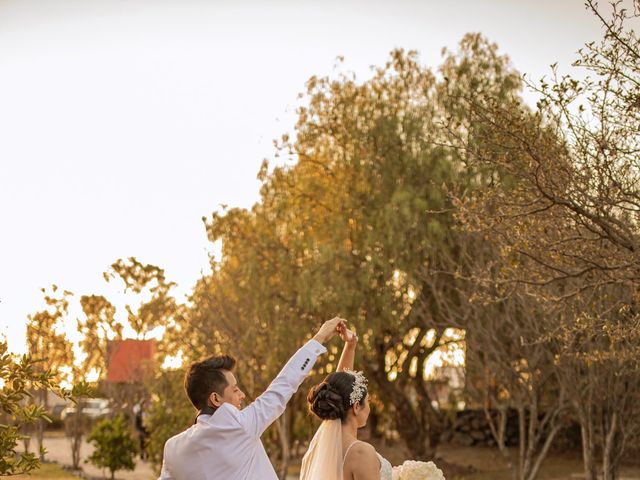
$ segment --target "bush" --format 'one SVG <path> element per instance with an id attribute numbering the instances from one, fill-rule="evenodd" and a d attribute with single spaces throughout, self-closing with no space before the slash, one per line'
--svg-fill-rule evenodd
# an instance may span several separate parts
<path id="1" fill-rule="evenodd" d="M 9 353 L 6 341 L 0 337 L 0 476 L 11 476 L 30 472 L 39 468 L 40 464 L 37 456 L 31 453 L 20 454 L 17 450 L 18 442 L 26 438 L 22 434 L 39 421 L 49 420 L 45 410 L 34 402 L 31 392 L 36 389 L 47 388 L 52 389 L 57 387 L 52 380 L 53 374 L 43 369 L 42 364 L 28 356 L 19 357 Z"/>
<path id="2" fill-rule="evenodd" d="M 125 469 L 132 471 L 135 467 L 134 457 L 137 452 L 136 444 L 128 423 L 124 415 L 119 415 L 113 419 L 106 419 L 97 423 L 92 430 L 87 440 L 94 445 L 95 450 L 86 461 L 100 468 L 108 468 L 111 473 L 111 479 L 113 480 L 116 471 Z"/>

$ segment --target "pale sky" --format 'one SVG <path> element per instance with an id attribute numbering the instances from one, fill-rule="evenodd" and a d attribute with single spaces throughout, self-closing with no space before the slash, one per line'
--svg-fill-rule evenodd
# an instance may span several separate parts
<path id="1" fill-rule="evenodd" d="M 39 289 L 54 283 L 77 294 L 105 293 L 117 301 L 118 292 L 106 288 L 101 274 L 117 258 L 134 256 L 164 268 L 169 279 L 178 283 L 180 299 L 208 267 L 209 245 L 201 219 L 222 205 L 248 207 L 258 199 L 257 171 L 262 160 L 273 156 L 272 139 L 292 130 L 297 96 L 310 76 L 331 74 L 337 56 L 344 55 L 346 68 L 366 79 L 370 65 L 382 65 L 393 47 L 419 50 L 422 62 L 435 68 L 440 62 L 440 49 L 445 46 L 453 49 L 465 32 L 480 31 L 510 56 L 516 68 L 539 79 L 554 61 L 568 66 L 583 43 L 600 38 L 600 26 L 579 0 L 508 0 L 338 1 L 318 0 L 235 2 L 183 0 L 0 0 L 0 334 L 6 335 L 11 351 L 24 352 L 24 327 L 27 315 L 43 307 Z"/>

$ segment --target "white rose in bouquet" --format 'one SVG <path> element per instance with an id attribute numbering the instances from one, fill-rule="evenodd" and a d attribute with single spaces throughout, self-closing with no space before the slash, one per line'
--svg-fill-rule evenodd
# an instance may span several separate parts
<path id="1" fill-rule="evenodd" d="M 424 462 L 407 460 L 400 466 L 394 467 L 392 476 L 393 480 L 445 480 L 443 473 L 433 462 Z"/>

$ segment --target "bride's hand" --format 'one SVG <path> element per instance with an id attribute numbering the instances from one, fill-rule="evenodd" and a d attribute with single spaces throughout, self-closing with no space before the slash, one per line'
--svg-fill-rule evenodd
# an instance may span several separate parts
<path id="1" fill-rule="evenodd" d="M 356 345 L 358 341 L 358 337 L 356 333 L 354 331 L 350 330 L 345 326 L 339 332 L 339 334 L 341 338 L 346 344 L 351 345 Z"/>

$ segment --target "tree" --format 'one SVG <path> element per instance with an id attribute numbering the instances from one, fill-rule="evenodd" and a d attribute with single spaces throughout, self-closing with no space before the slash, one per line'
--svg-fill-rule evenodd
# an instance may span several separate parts
<path id="1" fill-rule="evenodd" d="M 254 398 L 264 391 L 295 349 L 295 345 L 311 334 L 316 322 L 298 306 L 300 279 L 295 245 L 287 246 L 288 241 L 274 225 L 275 211 L 256 207 L 253 214 L 240 210 L 228 211 L 224 217 L 214 217 L 214 222 L 208 225 L 210 239 L 224 238 L 222 259 L 213 265 L 214 274 L 198 283 L 191 300 L 193 307 L 187 317 L 190 325 L 182 330 L 201 336 L 206 331 L 204 343 L 212 353 L 222 348 L 239 358 L 237 373 L 248 395 Z M 294 438 L 291 412 L 287 411 L 266 434 L 265 439 L 273 447 L 270 451 L 281 477 L 284 478 L 290 458 L 290 448 Z"/>
<path id="2" fill-rule="evenodd" d="M 545 328 L 552 325 L 554 318 L 542 319 L 546 314 L 531 296 L 516 292 L 486 310 L 480 322 L 468 322 L 467 327 L 473 340 L 468 351 L 475 347 L 474 354 L 467 357 L 469 364 L 479 358 L 478 367 L 482 368 L 485 374 L 479 395 L 482 399 L 486 417 L 497 444 L 511 470 L 513 480 L 533 480 L 538 477 L 540 468 L 565 421 L 568 407 L 564 381 L 554 363 L 553 350 L 539 343 L 539 339 Z M 513 409 L 517 415 L 518 439 L 518 450 L 514 453 L 506 444 L 506 429 L 508 416 Z"/>
<path id="3" fill-rule="evenodd" d="M 595 2 L 589 0 L 586 5 L 602 23 L 606 33 L 601 41 L 587 44 L 575 65 L 587 68 L 596 78 L 579 81 L 569 76 L 556 76 L 535 86 L 541 97 L 534 113 L 517 102 L 483 96 L 480 101 L 466 94 L 455 97 L 469 109 L 469 122 L 477 125 L 472 143 L 455 121 L 448 124 L 452 146 L 465 154 L 466 162 L 492 179 L 491 188 L 482 188 L 460 197 L 459 218 L 467 228 L 495 239 L 502 257 L 494 285 L 501 296 L 517 282 L 545 306 L 546 314 L 562 320 L 548 340 L 554 343 L 558 369 L 572 383 L 568 393 L 581 426 L 586 477 L 596 479 L 597 451 L 601 449 L 604 479 L 617 479 L 617 463 L 638 421 L 628 404 L 627 388 L 637 384 L 639 344 L 629 343 L 634 338 L 639 266 L 637 242 L 640 199 L 638 168 L 640 114 L 639 75 L 640 42 L 628 23 L 630 16 L 621 1 L 612 4 L 612 19 L 605 19 Z"/>
<path id="4" fill-rule="evenodd" d="M 88 437 L 88 441 L 93 444 L 94 450 L 87 460 L 89 462 L 100 468 L 108 468 L 111 474 L 111 479 L 115 479 L 115 472 L 122 469 L 131 470 L 135 468 L 134 458 L 137 448 L 129 423 L 124 416 L 121 414 L 112 419 L 106 419 L 102 420 L 95 425 Z"/>
<path id="5" fill-rule="evenodd" d="M 95 383 L 94 374 L 99 380 L 106 370 L 107 340 L 111 338 L 122 338 L 122 325 L 115 320 L 116 308 L 102 295 L 82 295 L 80 299 L 80 305 L 86 318 L 77 320 L 78 331 L 83 335 L 80 341 L 81 355 L 77 362 L 74 360 L 72 366 L 72 376 L 74 380 L 86 382 L 90 379 Z M 88 433 L 91 423 L 89 418 L 83 414 L 83 408 L 88 395 L 79 395 L 76 399 L 76 410 L 65 419 L 65 430 L 70 442 L 72 457 L 72 466 L 76 470 L 81 469 L 81 460 L 80 455 L 83 438 Z"/>
<path id="6" fill-rule="evenodd" d="M 107 340 L 123 339 L 123 325 L 115 319 L 116 307 L 102 295 L 83 295 L 80 299 L 80 304 L 85 317 L 83 321 L 78 320 L 78 329 L 82 334 L 80 345 L 85 356 L 81 364 L 81 374 L 85 377 L 90 374 L 94 374 L 100 379 L 106 373 L 107 351 Z"/>
<path id="7" fill-rule="evenodd" d="M 175 317 L 179 315 L 183 307 L 177 303 L 171 292 L 175 284 L 166 279 L 164 270 L 157 266 L 143 263 L 134 257 L 116 260 L 103 275 L 107 282 L 114 280 L 121 282 L 125 286 L 123 292 L 127 297 L 127 303 L 125 307 L 127 318 L 125 324 L 135 332 L 136 340 L 146 340 L 152 338 L 154 334 L 171 327 L 175 321 Z M 149 396 L 143 384 L 139 382 L 130 383 L 106 384 L 106 393 L 117 407 L 126 408 L 133 419 L 132 406 Z M 168 341 L 164 339 L 157 343 L 158 347 L 151 365 L 141 366 L 146 372 L 150 372 L 157 365 L 161 365 L 167 355 L 175 355 L 178 351 L 172 351 Z"/>
<path id="8" fill-rule="evenodd" d="M 567 396 L 565 392 L 565 382 L 556 365 L 557 353 L 552 337 L 544 342 L 540 340 L 558 325 L 558 319 L 543 308 L 541 302 L 520 286 L 507 292 L 497 293 L 494 280 L 487 277 L 500 258 L 492 241 L 480 235 L 458 232 L 456 254 L 447 259 L 443 255 L 437 265 L 430 264 L 423 274 L 423 283 L 431 292 L 435 308 L 447 319 L 450 325 L 465 331 L 465 378 L 467 399 L 482 406 L 492 434 L 500 451 L 511 470 L 513 480 L 532 480 L 536 478 L 554 440 L 567 416 Z M 514 411 L 519 444 L 515 452 L 507 442 L 507 421 Z"/>
<path id="9" fill-rule="evenodd" d="M 175 300 L 170 294 L 171 289 L 177 284 L 166 280 L 164 270 L 154 265 L 141 263 L 134 256 L 126 260 L 119 259 L 112 264 L 109 272 L 103 273 L 106 282 L 118 277 L 125 285 L 125 293 L 130 292 L 138 295 L 147 294 L 150 298 L 143 300 L 135 313 L 131 305 L 127 305 L 128 322 L 140 339 L 144 339 L 153 329 L 159 326 L 165 326 L 170 323 L 177 308 Z"/>
<path id="10" fill-rule="evenodd" d="M 117 259 L 103 275 L 106 281 L 119 280 L 124 284 L 124 293 L 128 295 L 128 302 L 126 306 L 127 320 L 123 322 L 116 318 L 116 307 L 103 295 L 83 295 L 80 300 L 85 317 L 77 323 L 83 337 L 80 344 L 85 354 L 84 359 L 75 374 L 84 378 L 88 375 L 95 375 L 99 380 L 104 378 L 106 374 L 109 341 L 123 340 L 125 327 L 131 327 L 139 339 L 146 339 L 155 327 L 171 327 L 181 308 L 170 292 L 175 284 L 166 280 L 164 270 L 154 265 L 145 264 L 133 257 L 126 259 Z M 129 414 L 134 404 L 148 395 L 143 384 L 106 384 L 102 383 L 103 394 L 110 398 L 115 411 L 122 409 L 129 409 Z M 69 431 L 72 441 L 72 451 L 78 454 L 73 456 L 75 466 L 79 461 L 79 449 L 82 438 L 89 426 L 87 420 L 78 412 L 69 421 Z M 171 343 L 166 339 L 160 342 L 161 347 L 157 360 L 161 364 L 165 355 L 174 354 L 178 350 L 171 350 Z"/>
<path id="11" fill-rule="evenodd" d="M 73 358 L 72 346 L 64 333 L 59 333 L 68 311 L 69 299 L 71 292 L 66 291 L 62 292 L 62 296 L 56 296 L 58 287 L 53 284 L 51 293 L 47 293 L 45 289 L 41 289 L 45 295 L 45 302 L 48 308 L 37 312 L 28 317 L 26 334 L 28 350 L 32 358 L 40 361 L 40 368 L 55 372 L 53 380 L 59 383 L 61 379 L 59 372 L 61 367 L 68 367 L 72 364 Z M 41 419 L 36 424 L 36 435 L 40 457 L 40 462 L 44 460 L 43 438 L 45 420 Z M 42 388 L 36 392 L 38 402 L 46 411 L 48 407 L 48 388 Z"/>
<path id="12" fill-rule="evenodd" d="M 604 290 L 600 289 L 593 295 L 577 304 L 570 313 L 569 321 L 562 321 L 558 335 L 560 339 L 557 357 L 558 369 L 564 383 L 581 428 L 585 470 L 595 478 L 597 474 L 597 456 L 599 452 L 604 478 L 611 479 L 619 478 L 619 465 L 629 446 L 637 445 L 640 440 L 640 363 L 638 359 L 638 348 L 640 344 L 640 320 L 635 289 L 615 287 Z"/>
<path id="13" fill-rule="evenodd" d="M 261 201 L 249 211 L 235 209 L 214 216 L 207 226 L 211 241 L 223 240 L 223 262 L 234 262 L 235 280 L 228 287 L 242 301 L 250 304 L 256 319 L 271 318 L 273 322 L 286 315 L 304 322 L 338 313 L 352 320 L 361 334 L 365 351 L 363 365 L 387 408 L 395 415 L 397 428 L 415 458 L 432 458 L 444 425 L 443 413 L 433 406 L 434 400 L 426 387 L 425 364 L 432 353 L 457 341 L 445 336 L 447 320 L 435 309 L 430 290 L 423 288 L 421 273 L 425 264 L 432 264 L 449 248 L 453 206 L 449 200 L 448 190 L 461 188 L 468 180 L 458 157 L 439 144 L 443 138 L 434 125 L 450 108 L 442 93 L 444 86 L 429 70 L 419 66 L 415 52 L 394 51 L 387 65 L 375 70 L 371 79 L 361 83 L 346 74 L 335 80 L 313 77 L 308 84 L 306 106 L 300 108 L 295 138 L 285 135 L 279 145 L 278 153 L 291 159 L 273 170 L 265 162 L 258 176 L 262 180 Z M 495 47 L 475 34 L 462 40 L 459 53 L 446 58 L 443 68 L 452 83 L 464 90 L 470 70 L 483 88 L 501 95 L 518 89 L 517 77 Z M 252 277 L 266 278 L 254 294 Z M 225 261 L 229 247 L 244 253 Z M 228 274 L 224 264 L 212 277 Z"/>

